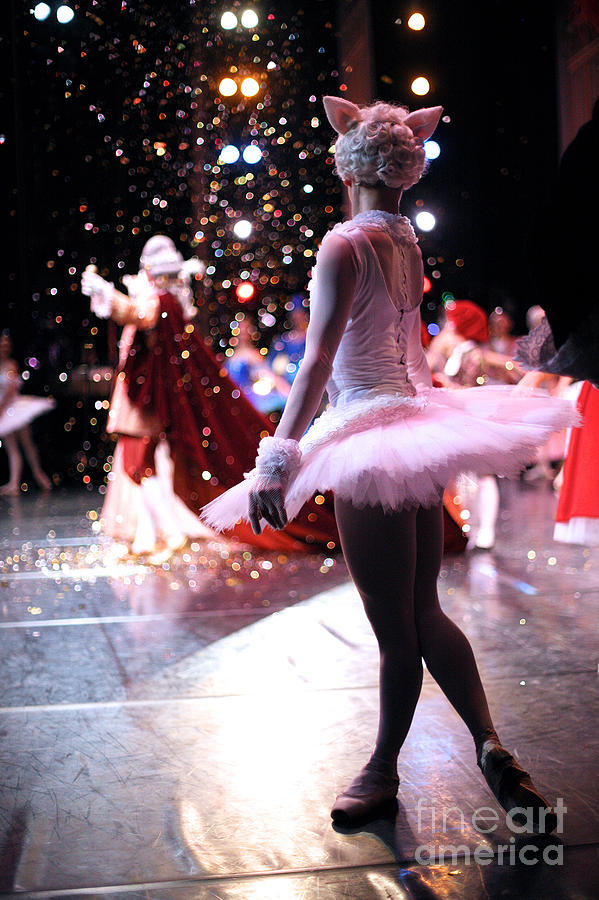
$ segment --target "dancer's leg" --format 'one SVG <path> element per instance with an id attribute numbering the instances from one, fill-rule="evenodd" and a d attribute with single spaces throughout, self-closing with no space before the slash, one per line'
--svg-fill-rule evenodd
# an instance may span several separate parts
<path id="1" fill-rule="evenodd" d="M 470 643 L 462 631 L 442 610 L 438 600 L 437 583 L 443 549 L 443 522 L 441 505 L 430 509 L 419 509 L 416 520 L 417 540 L 417 557 L 415 577 L 415 618 L 420 650 L 428 669 L 463 720 L 478 743 L 495 734 L 484 690 Z"/>
<path id="2" fill-rule="evenodd" d="M 174 550 L 183 546 L 185 542 L 185 537 L 178 523 L 170 501 L 165 495 L 160 479 L 156 475 L 144 479 L 141 484 L 141 489 L 144 502 L 151 513 L 155 529 L 163 536 L 168 548 Z"/>
<path id="3" fill-rule="evenodd" d="M 177 521 L 170 501 L 166 496 L 156 472 L 155 454 L 158 442 L 155 438 L 147 437 L 139 438 L 124 436 L 124 466 L 127 473 L 140 487 L 141 495 L 140 524 L 143 528 L 143 535 L 137 534 L 134 543 L 134 552 L 141 552 L 137 548 L 148 541 L 150 532 L 147 526 L 147 517 L 150 518 L 155 541 L 157 533 L 163 536 L 169 550 L 176 550 L 184 545 L 185 538 Z"/>
<path id="4" fill-rule="evenodd" d="M 417 542 L 418 548 L 415 581 L 415 614 L 421 652 L 429 670 L 469 729 L 475 741 L 478 763 L 492 791 L 505 811 L 514 811 L 513 820 L 538 832 L 551 832 L 557 826 L 557 818 L 546 800 L 534 785 L 530 776 L 500 743 L 495 731 L 471 646 L 465 635 L 441 610 L 437 592 L 437 578 L 442 550 L 442 509 L 438 508 L 419 510 L 417 520 Z"/>
<path id="5" fill-rule="evenodd" d="M 137 506 L 137 521 L 135 534 L 131 549 L 134 554 L 145 555 L 155 552 L 156 547 L 157 535 L 152 513 L 145 501 L 144 495 L 141 489 L 142 478 L 155 474 L 154 457 L 156 442 L 149 438 L 121 435 L 119 440 L 123 453 L 123 468 L 126 474 L 139 488 L 139 502 Z"/>
<path id="6" fill-rule="evenodd" d="M 41 467 L 38 451 L 32 437 L 29 425 L 28 425 L 18 431 L 18 437 L 35 479 L 39 486 L 45 490 L 49 490 L 52 486 L 51 481 Z"/>
<path id="7" fill-rule="evenodd" d="M 4 485 L 0 487 L 0 494 L 12 496 L 19 493 L 23 462 L 18 443 L 17 434 L 14 432 L 3 437 L 2 440 L 8 456 L 9 466 L 9 481 Z"/>
<path id="8" fill-rule="evenodd" d="M 365 610 L 378 642 L 380 654 L 380 695 L 379 726 L 373 755 L 395 773 L 397 756 L 408 732 L 422 684 L 422 664 L 414 617 L 414 579 L 416 563 L 416 510 L 406 510 L 385 514 L 381 507 L 356 508 L 350 503 L 335 497 L 335 510 L 345 561 L 363 602 Z"/>

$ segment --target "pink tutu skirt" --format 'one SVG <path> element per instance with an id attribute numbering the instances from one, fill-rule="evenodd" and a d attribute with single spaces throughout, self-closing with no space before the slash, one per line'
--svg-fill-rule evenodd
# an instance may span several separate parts
<path id="1" fill-rule="evenodd" d="M 446 482 L 463 472 L 512 476 L 518 474 L 524 466 L 534 461 L 538 450 L 553 432 L 578 423 L 578 414 L 570 401 L 553 398 L 540 391 L 521 392 L 512 386 L 486 386 L 451 390 L 435 388 L 413 397 L 390 394 L 375 394 L 327 409 L 311 426 L 300 442 L 302 453 L 300 466 L 290 478 L 286 488 L 285 505 L 289 520 L 293 519 L 306 501 L 316 492 L 331 491 L 357 506 L 380 505 L 387 511 L 414 506 L 431 506 L 440 502 Z M 248 497 L 253 481 L 252 471 L 244 480 L 204 507 L 201 519 L 216 531 L 232 527 L 239 519 L 248 519 Z"/>

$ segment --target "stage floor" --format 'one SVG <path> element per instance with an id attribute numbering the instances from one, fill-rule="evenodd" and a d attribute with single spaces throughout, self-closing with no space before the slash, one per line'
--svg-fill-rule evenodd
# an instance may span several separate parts
<path id="1" fill-rule="evenodd" d="M 554 544 L 551 537 L 555 498 L 547 485 L 502 482 L 502 514 L 496 549 L 445 559 L 440 580 L 441 602 L 471 638 L 500 734 L 552 801 L 564 798 L 563 833 L 546 841 L 512 834 L 494 813 L 498 810 L 479 773 L 468 733 L 428 674 L 413 726 L 400 760 L 400 807 L 396 821 L 380 821 L 356 833 L 333 829 L 329 814 L 331 803 L 368 757 L 376 727 L 377 659 L 376 646 L 342 561 L 321 553 L 303 557 L 259 554 L 219 542 L 199 542 L 160 570 L 123 564 L 96 531 L 100 497 L 67 491 L 0 501 L 0 649 L 2 655 L 0 845 L 1 896 L 245 900 L 325 900 L 507 898 L 583 900 L 599 897 L 599 642 L 598 638 L 599 550 Z"/>

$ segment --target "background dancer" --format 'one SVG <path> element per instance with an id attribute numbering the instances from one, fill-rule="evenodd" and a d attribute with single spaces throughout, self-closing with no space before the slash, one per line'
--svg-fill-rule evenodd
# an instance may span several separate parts
<path id="1" fill-rule="evenodd" d="M 489 345 L 491 335 L 490 318 L 478 304 L 468 300 L 449 301 L 445 310 L 447 322 L 445 328 L 453 338 L 453 347 L 441 371 L 434 371 L 435 377 L 447 386 L 472 387 L 501 383 L 512 384 L 518 381 L 521 373 L 506 353 L 493 350 Z M 480 474 L 475 478 L 476 488 L 477 528 L 473 545 L 476 549 L 489 550 L 494 546 L 497 520 L 500 506 L 500 494 L 496 476 L 491 474 Z M 452 345 L 447 342 L 446 346 L 449 350 Z M 431 358 L 436 362 L 434 353 Z"/>
<path id="2" fill-rule="evenodd" d="M 126 279 L 128 297 L 92 270 L 82 274 L 82 292 L 91 298 L 91 309 L 101 318 L 111 318 L 124 327 L 121 339 L 119 367 L 112 396 L 107 431 L 119 436 L 111 482 L 102 516 L 105 531 L 116 538 L 130 540 L 133 554 L 171 553 L 183 546 L 186 537 L 206 533 L 195 513 L 250 469 L 257 436 L 271 433 L 274 426 L 253 408 L 206 346 L 196 327 L 189 278 L 198 261 L 186 263 L 170 238 L 156 234 L 142 248 L 140 274 Z M 314 506 L 301 522 L 295 523 L 283 535 L 271 531 L 258 537 L 245 525 L 232 523 L 231 534 L 267 549 L 302 550 L 337 539 L 333 515 L 325 508 Z M 159 477 L 160 452 L 167 444 L 170 456 L 164 479 Z M 179 501 L 194 515 L 191 520 Z"/>
<path id="3" fill-rule="evenodd" d="M 16 362 L 12 357 L 13 352 L 12 343 L 9 332 L 5 330 L 0 337 L 0 440 L 6 449 L 9 462 L 9 481 L 0 487 L 0 495 L 13 496 L 19 495 L 24 453 L 34 478 L 40 488 L 46 491 L 52 487 L 51 481 L 41 466 L 39 454 L 31 433 L 30 424 L 37 417 L 52 410 L 55 405 L 53 399 L 23 395 L 20 394 L 22 379 Z"/>
<path id="4" fill-rule="evenodd" d="M 232 322 L 233 336 L 231 343 L 235 342 L 233 354 L 227 358 L 225 365 L 228 373 L 257 410 L 267 416 L 273 413 L 281 413 L 289 392 L 289 384 L 284 378 L 274 372 L 267 360 L 256 347 L 255 340 L 259 333 L 246 313 L 243 319 Z"/>
<path id="5" fill-rule="evenodd" d="M 422 659 L 468 727 L 474 739 L 478 763 L 490 787 L 505 811 L 518 806 L 531 808 L 527 825 L 539 831 L 552 831 L 557 819 L 527 774 L 498 740 L 469 641 L 440 608 L 436 586 L 442 550 L 441 495 L 447 479 L 463 469 L 507 474 L 521 468 L 551 431 L 575 419 L 571 404 L 542 396 L 524 396 L 505 386 L 456 390 L 434 389 L 421 345 L 419 308 L 423 291 L 422 261 L 412 226 L 397 210 L 403 191 L 418 182 L 425 165 L 423 142 L 434 132 L 442 111 L 440 107 L 413 112 L 381 103 L 362 109 L 339 98 L 324 98 L 328 119 L 338 134 L 335 157 L 338 173 L 350 189 L 353 219 L 334 228 L 322 243 L 313 281 L 306 353 L 275 436 L 262 440 L 252 476 L 206 507 L 205 518 L 214 527 L 226 527 L 243 509 L 258 532 L 265 521 L 279 528 L 295 515 L 314 486 L 335 490 L 335 508 L 346 562 L 363 602 L 380 647 L 380 726 L 371 758 L 350 786 L 337 798 L 332 811 L 334 821 L 349 826 L 374 817 L 395 800 L 398 788 L 397 757 L 409 730 L 422 683 Z M 326 385 L 332 405 L 304 434 L 320 402 Z"/>

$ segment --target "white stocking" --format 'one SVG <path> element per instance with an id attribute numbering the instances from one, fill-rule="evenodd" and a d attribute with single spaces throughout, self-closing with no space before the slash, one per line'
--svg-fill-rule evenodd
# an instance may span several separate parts
<path id="1" fill-rule="evenodd" d="M 132 545 L 132 549 L 135 554 L 145 554 L 154 552 L 156 548 L 156 532 L 153 522 L 151 513 L 145 501 L 144 494 L 140 486 L 140 499 L 135 537 Z"/>
<path id="2" fill-rule="evenodd" d="M 165 495 L 160 480 L 157 476 L 151 476 L 142 480 L 141 489 L 144 506 L 149 510 L 155 532 L 162 535 L 171 548 L 184 542 L 184 536 L 176 520 L 171 504 Z"/>
<path id="3" fill-rule="evenodd" d="M 495 528 L 498 515 L 500 498 L 497 482 L 495 476 L 480 476 L 478 483 L 478 531 L 476 541 L 476 547 L 483 549 L 490 549 L 495 541 Z"/>

